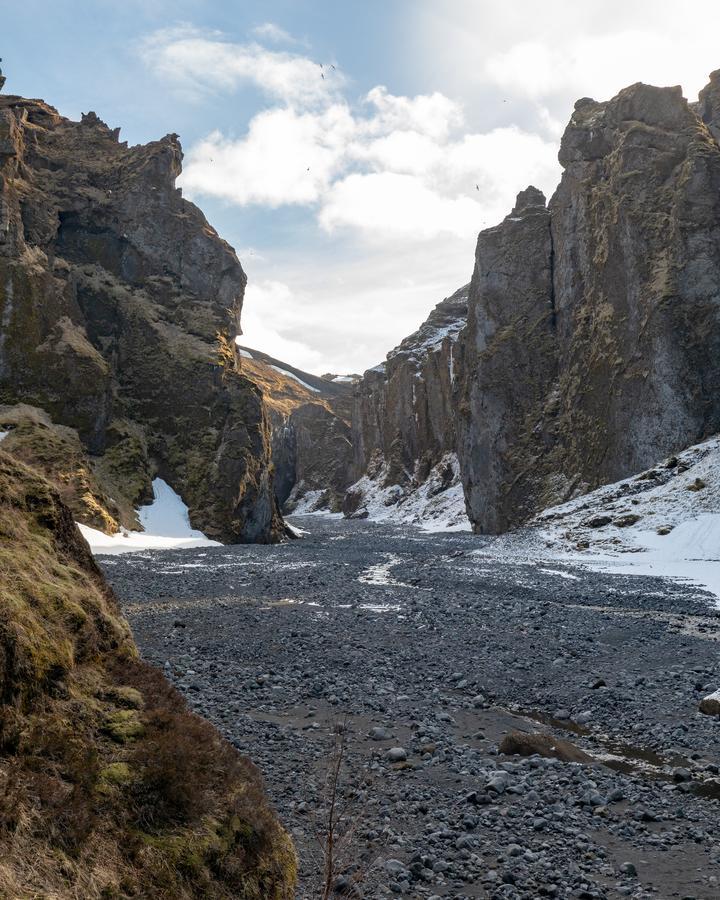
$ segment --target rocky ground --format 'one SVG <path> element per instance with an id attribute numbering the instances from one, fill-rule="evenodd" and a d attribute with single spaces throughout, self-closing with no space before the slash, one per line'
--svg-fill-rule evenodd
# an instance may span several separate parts
<path id="1" fill-rule="evenodd" d="M 720 686 L 720 616 L 713 598 L 689 587 L 658 579 L 594 573 L 560 564 L 515 563 L 508 557 L 475 554 L 483 539 L 466 534 L 429 535 L 383 526 L 313 517 L 294 520 L 312 533 L 285 545 L 222 547 L 102 558 L 144 655 L 164 668 L 193 705 L 257 762 L 301 855 L 301 898 L 318 898 L 323 861 L 323 827 L 328 811 L 328 777 L 342 752 L 338 792 L 338 891 L 371 899 L 389 896 L 475 898 L 720 898 L 720 755 L 717 719 L 698 713 L 698 700 Z M 499 743 L 510 731 L 542 732 L 571 741 L 592 758 L 582 763 L 499 754 Z"/>

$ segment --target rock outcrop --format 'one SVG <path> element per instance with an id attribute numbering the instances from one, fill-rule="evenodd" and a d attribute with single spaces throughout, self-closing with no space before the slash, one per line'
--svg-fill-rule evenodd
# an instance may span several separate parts
<path id="1" fill-rule="evenodd" d="M 42 101 L 0 95 L 0 404 L 25 403 L 43 410 L 55 425 L 73 428 L 88 455 L 86 463 L 100 481 L 109 474 L 107 494 L 115 498 L 115 510 L 106 507 L 106 525 L 134 525 L 134 507 L 151 497 L 150 478 L 157 473 L 173 486 L 189 506 L 192 524 L 214 538 L 230 542 L 276 540 L 284 531 L 272 489 L 269 430 L 259 390 L 236 369 L 234 352 L 223 336 L 237 334 L 246 278 L 232 248 L 217 235 L 198 208 L 183 199 L 174 182 L 181 169 L 182 152 L 175 134 L 144 146 L 129 147 L 92 112 L 73 123 Z"/>
<path id="2" fill-rule="evenodd" d="M 105 898 L 109 897 L 246 898 L 288 900 L 294 896 L 296 861 L 292 845 L 269 805 L 258 771 L 207 723 L 190 712 L 184 700 L 156 669 L 140 661 L 126 622 L 59 494 L 37 473 L 0 450 L 0 836 L 0 896 L 9 897 Z"/>
<path id="3" fill-rule="evenodd" d="M 459 485 L 459 470 L 456 455 L 455 417 L 452 402 L 456 372 L 456 344 L 467 318 L 468 285 L 437 305 L 420 328 L 389 353 L 385 362 L 367 371 L 355 388 L 352 417 L 354 483 L 345 497 L 344 510 L 347 516 L 377 517 L 373 507 L 397 507 L 400 519 L 422 520 L 429 502 L 436 516 L 454 516 L 457 512 L 436 498 Z"/>
<path id="4" fill-rule="evenodd" d="M 656 459 L 682 449 L 720 430 L 720 147 L 718 143 L 719 82 L 717 72 L 694 108 L 682 97 L 680 89 L 632 85 L 609 102 L 579 100 L 561 143 L 562 181 L 546 209 L 541 192 L 531 188 L 519 195 L 516 208 L 500 225 L 480 233 L 470 291 L 468 324 L 461 343 L 458 389 L 458 448 L 469 515 L 477 532 L 496 532 L 512 528 L 542 508 L 648 468 Z"/>
<path id="5" fill-rule="evenodd" d="M 319 378 L 252 348 L 238 347 L 241 372 L 261 389 L 271 426 L 271 440 L 275 493 L 280 506 L 288 512 L 323 510 L 339 512 L 345 491 L 351 480 L 352 452 L 350 418 L 353 377 L 328 375 Z"/>

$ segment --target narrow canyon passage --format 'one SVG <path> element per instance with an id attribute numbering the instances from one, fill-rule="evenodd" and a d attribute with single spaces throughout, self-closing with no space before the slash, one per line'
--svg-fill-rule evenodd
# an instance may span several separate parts
<path id="1" fill-rule="evenodd" d="M 340 726 L 346 747 L 340 794 L 355 792 L 342 826 L 348 834 L 337 874 L 362 874 L 357 896 L 556 898 L 720 897 L 719 868 L 720 789 L 717 720 L 698 713 L 699 698 L 718 687 L 720 618 L 714 599 L 696 589 L 665 580 L 594 573 L 560 564 L 539 565 L 493 554 L 489 541 L 466 534 L 434 534 L 318 517 L 302 517 L 293 522 L 310 533 L 281 546 L 234 546 L 100 558 L 145 657 L 163 668 L 192 704 L 261 767 L 273 800 L 296 843 L 301 860 L 300 897 L 317 897 L 323 855 L 314 834 L 325 811 L 324 786 Z M 509 731 L 544 732 L 571 741 L 592 758 L 586 763 L 501 755 L 497 745 Z"/>

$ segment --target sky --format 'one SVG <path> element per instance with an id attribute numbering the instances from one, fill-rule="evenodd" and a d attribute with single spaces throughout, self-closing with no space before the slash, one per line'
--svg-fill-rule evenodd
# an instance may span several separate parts
<path id="1" fill-rule="evenodd" d="M 493 0 L 264 0 L 1 0 L 0 54 L 8 92 L 44 99 L 72 119 L 91 109 L 133 145 L 178 132 L 186 155 L 178 184 L 236 250 L 249 279 L 244 305 L 242 342 L 315 374 L 360 372 L 374 365 L 421 323 L 435 304 L 471 279 L 477 233 L 507 216 L 519 191 L 532 183 L 550 196 L 560 177 L 557 146 L 576 99 L 587 96 L 604 101 L 634 81 L 681 86 L 692 101 L 719 63 L 720 4 L 713 2 L 518 0 L 501 4 Z"/>

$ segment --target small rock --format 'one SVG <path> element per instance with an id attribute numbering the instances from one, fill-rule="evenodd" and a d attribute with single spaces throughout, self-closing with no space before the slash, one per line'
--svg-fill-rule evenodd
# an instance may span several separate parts
<path id="1" fill-rule="evenodd" d="M 389 748 L 384 757 L 391 763 L 403 762 L 407 760 L 407 753 L 405 749 L 400 747 Z"/>
<path id="2" fill-rule="evenodd" d="M 720 716 L 720 689 L 702 699 L 699 705 L 699 711 L 707 715 Z"/>

